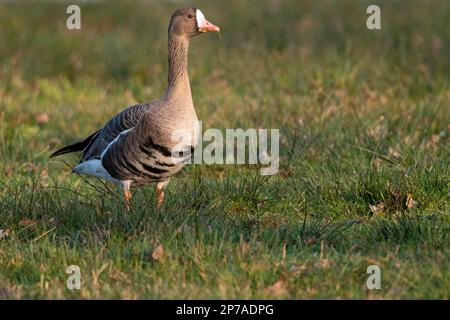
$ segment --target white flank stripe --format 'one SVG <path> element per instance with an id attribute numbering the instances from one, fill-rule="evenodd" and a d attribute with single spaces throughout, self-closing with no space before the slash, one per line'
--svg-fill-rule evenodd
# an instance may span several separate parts
<path id="1" fill-rule="evenodd" d="M 107 151 L 121 136 L 126 134 L 130 131 L 134 129 L 135 128 L 131 128 L 126 130 L 125 130 L 120 133 L 114 140 L 110 142 L 106 148 L 105 148 L 101 154 L 100 158 L 102 159 L 104 155 Z"/>

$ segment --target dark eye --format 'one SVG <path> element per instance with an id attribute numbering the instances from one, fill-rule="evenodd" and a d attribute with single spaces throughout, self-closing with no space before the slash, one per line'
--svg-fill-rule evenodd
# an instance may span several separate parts
<path id="1" fill-rule="evenodd" d="M 187 17 L 190 19 L 193 17 L 190 13 Z"/>

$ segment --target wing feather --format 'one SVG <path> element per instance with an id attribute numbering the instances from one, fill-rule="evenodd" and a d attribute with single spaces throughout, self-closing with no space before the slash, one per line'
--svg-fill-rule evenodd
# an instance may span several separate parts
<path id="1" fill-rule="evenodd" d="M 101 155 L 111 142 L 119 136 L 123 132 L 135 127 L 143 115 L 151 106 L 150 104 L 139 104 L 127 108 L 109 120 L 103 128 L 99 130 L 99 132 L 95 138 L 91 140 L 88 146 L 82 152 L 81 162 L 93 159 L 100 159 Z"/>

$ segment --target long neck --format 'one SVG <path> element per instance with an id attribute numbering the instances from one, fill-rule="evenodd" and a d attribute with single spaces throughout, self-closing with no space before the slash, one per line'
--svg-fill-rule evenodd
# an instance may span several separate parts
<path id="1" fill-rule="evenodd" d="M 178 37 L 173 37 L 169 34 L 168 47 L 168 87 L 165 95 L 170 99 L 171 98 L 192 99 L 191 95 L 191 91 L 188 74 L 188 57 L 189 39 Z"/>

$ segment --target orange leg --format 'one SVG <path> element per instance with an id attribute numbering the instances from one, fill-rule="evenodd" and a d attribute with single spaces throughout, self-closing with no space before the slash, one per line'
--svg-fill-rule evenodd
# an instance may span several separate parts
<path id="1" fill-rule="evenodd" d="M 124 193 L 125 201 L 125 205 L 126 211 L 130 212 L 130 204 L 131 198 L 132 196 L 130 191 L 129 190 L 125 190 Z"/>
<path id="2" fill-rule="evenodd" d="M 161 188 L 157 186 L 156 189 L 156 207 L 158 210 L 161 206 L 164 200 L 164 192 L 163 188 Z"/>
<path id="3" fill-rule="evenodd" d="M 167 181 L 169 180 L 157 183 L 156 188 L 156 208 L 159 209 L 163 203 L 164 199 L 164 190 L 167 185 L 169 181 Z"/>
<path id="4" fill-rule="evenodd" d="M 126 211 L 130 212 L 130 205 L 132 196 L 130 190 L 129 191 L 130 185 L 130 183 L 125 183 L 123 184 L 123 188 L 125 203 L 125 207 Z"/>

